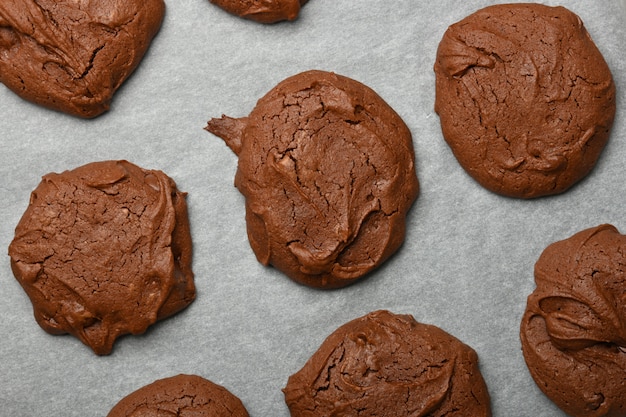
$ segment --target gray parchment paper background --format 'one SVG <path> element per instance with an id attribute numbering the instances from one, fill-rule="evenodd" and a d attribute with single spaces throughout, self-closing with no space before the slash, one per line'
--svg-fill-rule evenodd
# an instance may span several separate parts
<path id="1" fill-rule="evenodd" d="M 139 68 L 117 93 L 110 112 L 93 120 L 82 120 L 28 104 L 0 85 L 0 245 L 6 256 L 0 264 L 0 416 L 105 416 L 113 405 L 126 394 L 154 380 L 180 373 L 195 373 L 222 385 L 241 398 L 252 417 L 288 417 L 281 390 L 290 374 L 296 372 L 334 329 L 352 319 L 379 308 L 412 315 L 419 321 L 440 326 L 477 350 L 496 417 L 564 416 L 535 386 L 522 359 L 518 331 L 527 296 L 534 289 L 533 265 L 546 245 L 588 227 L 610 222 L 625 233 L 626 91 L 626 9 L 621 1 L 565 0 L 561 2 L 581 17 L 612 70 L 618 90 L 618 111 L 610 142 L 590 176 L 563 195 L 526 201 L 500 197 L 480 187 L 460 168 L 441 136 L 438 116 L 434 113 L 434 74 L 432 69 L 439 40 L 448 26 L 493 1 L 343 0 L 310 0 L 297 21 L 267 26 L 230 16 L 205 0 L 167 0 L 166 20 Z M 236 117 L 248 115 L 258 99 L 283 78 L 308 69 L 323 69 L 349 76 L 373 88 L 399 113 L 412 131 L 421 193 L 409 214 L 407 240 L 399 252 L 367 279 L 345 289 L 327 292 L 296 285 L 276 270 L 259 265 L 247 241 L 243 198 L 233 186 L 237 159 L 223 142 L 203 130 L 207 120 L 223 113 Z M 185 311 L 152 327 L 145 335 L 120 338 L 110 356 L 98 357 L 73 337 L 47 335 L 34 321 L 29 300 L 12 275 L 6 250 L 13 236 L 14 229 L 42 175 L 105 159 L 127 159 L 143 167 L 166 171 L 188 195 L 198 299 Z"/>

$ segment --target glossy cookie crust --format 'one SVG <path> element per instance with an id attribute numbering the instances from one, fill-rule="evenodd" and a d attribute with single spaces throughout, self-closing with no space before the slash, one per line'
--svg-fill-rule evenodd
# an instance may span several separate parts
<path id="1" fill-rule="evenodd" d="M 611 73 L 602 55 L 593 42 L 579 17 L 563 7 L 552 7 L 532 3 L 494 5 L 480 10 L 449 27 L 439 45 L 434 69 L 436 76 L 436 95 L 435 110 L 439 114 L 443 135 L 461 166 L 480 184 L 491 191 L 511 197 L 528 198 L 561 193 L 588 174 L 594 166 L 608 139 L 616 108 L 615 87 Z"/>
<path id="2" fill-rule="evenodd" d="M 471 348 L 437 327 L 416 322 L 412 316 L 395 314 L 382 310 L 373 312 L 345 324 L 330 335 L 300 371 L 290 377 L 284 390 L 285 400 L 293 417 L 337 416 L 348 417 L 411 417 L 460 416 L 486 417 L 491 415 L 489 394 L 478 367 L 477 353 Z"/>
<path id="3" fill-rule="evenodd" d="M 350 284 L 380 265 L 399 248 L 404 239 L 406 214 L 419 193 L 411 134 L 402 120 L 382 98 L 365 85 L 343 76 L 323 71 L 309 71 L 287 78 L 261 98 L 248 117 L 236 119 L 225 116 L 210 120 L 206 129 L 222 138 L 239 157 L 235 184 L 246 199 L 246 219 L 249 241 L 259 261 L 265 265 L 271 264 L 298 282 L 317 288 L 336 288 Z"/>
<path id="4" fill-rule="evenodd" d="M 223 387 L 196 375 L 181 375 L 158 380 L 135 391 L 124 398 L 110 411 L 107 417 L 212 417 L 248 417 L 247 411 L 239 399 Z"/>
<path id="5" fill-rule="evenodd" d="M 51 334 L 73 334 L 99 355 L 110 354 L 116 339 L 121 335 L 143 333 L 150 325 L 183 309 L 195 299 L 195 289 L 191 264 L 192 248 L 185 194 L 178 190 L 173 180 L 160 171 L 143 169 L 126 161 L 106 161 L 92 163 L 58 174 L 47 174 L 31 195 L 30 203 L 15 230 L 15 236 L 8 249 L 14 275 L 30 298 L 38 325 Z"/>
<path id="6" fill-rule="evenodd" d="M 165 3 L 161 0 L 37 0 L 1 0 L 0 5 L 0 81 L 22 98 L 41 105 L 73 115 L 85 118 L 92 118 L 108 110 L 114 94 L 140 63 L 152 39 L 159 29 L 165 13 Z"/>
<path id="7" fill-rule="evenodd" d="M 294 20 L 298 17 L 301 7 L 306 4 L 309 0 L 210 0 L 210 2 L 220 7 L 230 13 L 246 19 L 253 20 L 262 23 L 274 23 L 287 20 Z"/>
<path id="8" fill-rule="evenodd" d="M 620 234 L 612 225 L 602 225 L 579 232 L 567 239 L 552 244 L 545 249 L 535 265 L 536 290 L 528 297 L 527 307 L 521 323 L 521 339 L 524 356 L 530 372 L 539 387 L 550 399 L 571 416 L 578 417 L 626 417 L 626 236 Z"/>

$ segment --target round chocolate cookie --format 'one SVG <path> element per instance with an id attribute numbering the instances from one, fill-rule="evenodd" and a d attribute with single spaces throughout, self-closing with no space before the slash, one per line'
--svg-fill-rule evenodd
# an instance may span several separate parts
<path id="1" fill-rule="evenodd" d="M 22 98 L 47 107 L 81 117 L 88 118 L 94 117 L 108 110 L 113 94 L 136 68 L 161 25 L 165 10 L 164 0 L 37 0 L 4 1 L 0 1 L 0 81 Z"/>
<path id="2" fill-rule="evenodd" d="M 524 355 L 529 371 L 540 389 L 560 408 L 573 417 L 626 417 L 626 236 L 622 235 L 611 225 L 602 225 L 578 233 L 568 239 L 554 243 L 546 248 L 535 265 L 536 290 L 528 297 L 527 307 L 521 323 L 521 340 Z"/>
<path id="3" fill-rule="evenodd" d="M 43 329 L 52 334 L 71 333 L 101 356 L 110 353 L 116 338 L 121 335 L 142 333 L 152 324 L 181 310 L 194 300 L 195 290 L 191 264 L 192 248 L 185 195 L 178 190 L 174 181 L 160 171 L 142 169 L 126 161 L 95 162 L 60 174 L 48 174 L 31 194 L 30 203 L 15 230 L 15 237 L 9 247 L 12 268 L 15 276 L 32 301 L 36 320 Z"/>
<path id="4" fill-rule="evenodd" d="M 210 0 L 210 2 L 220 7 L 230 13 L 241 17 L 263 23 L 274 23 L 286 20 L 293 20 L 298 17 L 301 7 L 306 4 L 309 0 Z"/>
<path id="5" fill-rule="evenodd" d="M 439 45 L 434 69 L 436 76 L 436 92 L 435 111 L 439 114 L 444 137 L 462 167 L 485 188 L 503 195 L 522 198 L 531 198 L 563 192 L 590 172 L 607 142 L 615 113 L 615 88 L 611 72 L 578 16 L 563 7 L 550 7 L 538 4 L 501 4 L 482 9 L 449 27 Z"/>
<path id="6" fill-rule="evenodd" d="M 344 324 L 330 335 L 300 371 L 290 377 L 283 391 L 292 417 L 332 416 L 355 417 L 385 417 L 464 416 L 483 417 L 491 415 L 489 393 L 478 367 L 478 358 L 474 350 L 437 327 L 416 322 L 411 315 L 396 315 L 387 311 L 377 311 Z"/>
<path id="7" fill-rule="evenodd" d="M 225 117 L 210 120 L 206 129 L 222 138 L 239 157 L 235 184 L 246 199 L 246 219 L 250 243 L 259 261 L 265 265 L 271 264 L 296 281 L 313 287 L 334 288 L 345 286 L 377 267 L 399 248 L 404 239 L 406 214 L 419 193 L 411 134 L 401 118 L 374 91 L 362 84 L 346 77 L 323 71 L 309 71 L 291 77 L 281 82 L 261 99 L 248 117 L 237 119 Z"/>
<path id="8" fill-rule="evenodd" d="M 124 398 L 110 411 L 107 417 L 165 417 L 170 416 L 175 417 L 248 417 L 248 413 L 240 400 L 225 388 L 198 376 L 183 374 L 158 380 L 135 391 Z"/>

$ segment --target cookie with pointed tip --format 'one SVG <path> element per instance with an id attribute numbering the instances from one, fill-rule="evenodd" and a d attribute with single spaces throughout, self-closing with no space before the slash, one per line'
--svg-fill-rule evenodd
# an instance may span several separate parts
<path id="1" fill-rule="evenodd" d="M 165 9 L 164 0 L 82 0 L 3 0 L 0 4 L 0 81 L 22 98 L 46 107 L 84 118 L 92 118 L 108 110 L 114 93 L 138 66 L 163 20 Z"/>
<path id="2" fill-rule="evenodd" d="M 246 19 L 253 20 L 262 23 L 274 23 L 287 20 L 294 20 L 298 17 L 301 7 L 306 4 L 309 0 L 211 0 L 209 1 L 230 13 Z"/>
<path id="3" fill-rule="evenodd" d="M 616 109 L 615 86 L 608 66 L 578 16 L 563 7 L 552 7 L 531 3 L 527 4 L 501 4 L 482 9 L 449 27 L 439 45 L 434 69 L 436 76 L 436 93 L 435 110 L 439 114 L 443 135 L 461 166 L 480 184 L 491 191 L 511 197 L 528 198 L 561 193 L 586 176 L 593 168 L 608 140 Z"/>
<path id="4" fill-rule="evenodd" d="M 522 319 L 520 333 L 523 353 L 530 372 L 539 387 L 551 400 L 568 414 L 574 417 L 626 417 L 626 257 L 626 236 L 619 233 L 615 227 L 606 224 L 579 232 L 569 238 L 549 245 L 542 253 L 535 265 L 536 290 L 528 297 L 526 310 Z"/>
<path id="5" fill-rule="evenodd" d="M 477 354 L 473 349 L 437 327 L 419 323 L 410 315 L 397 315 L 381 309 L 342 325 L 326 339 L 301 370 L 289 377 L 283 392 L 292 417 L 334 416 L 351 417 L 415 417 L 438 416 L 461 417 L 491 417 L 490 399 L 488 391 L 479 369 Z"/>
<path id="6" fill-rule="evenodd" d="M 234 184 L 246 198 L 246 219 L 249 241 L 259 261 L 265 265 L 271 264 L 298 282 L 317 288 L 337 288 L 350 284 L 380 265 L 399 248 L 404 239 L 406 214 L 417 196 L 418 188 L 411 134 L 399 115 L 375 92 L 361 83 L 337 74 L 321 71 L 308 71 L 285 79 L 259 100 L 249 116 L 237 119 L 225 116 L 210 120 L 206 129 L 223 139 L 240 158 Z"/>
<path id="7" fill-rule="evenodd" d="M 47 174 L 32 193 L 28 207 L 15 230 L 15 236 L 9 247 L 12 271 L 31 300 L 36 320 L 43 329 L 52 334 L 71 333 L 99 355 L 110 354 L 116 339 L 121 335 L 142 333 L 156 321 L 170 316 L 188 306 L 196 296 L 191 263 L 192 247 L 185 194 L 178 190 L 174 181 L 161 171 L 143 169 L 126 161 L 105 161 L 92 163 L 58 174 Z"/>
<path id="8" fill-rule="evenodd" d="M 245 417 L 249 416 L 241 400 L 234 395 L 225 388 L 199 376 L 182 374 L 158 380 L 133 392 L 118 402 L 108 414 L 107 417 L 178 416 L 183 417 L 187 416 L 234 417 Z"/>

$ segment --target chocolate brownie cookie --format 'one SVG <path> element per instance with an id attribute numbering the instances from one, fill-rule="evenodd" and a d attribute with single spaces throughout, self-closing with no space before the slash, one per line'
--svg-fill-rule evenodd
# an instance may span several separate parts
<path id="1" fill-rule="evenodd" d="M 615 113 L 615 88 L 611 72 L 578 16 L 563 7 L 550 7 L 538 4 L 501 4 L 482 9 L 449 27 L 440 43 L 434 68 L 436 76 L 436 95 L 435 110 L 439 114 L 444 137 L 462 167 L 477 181 L 487 189 L 508 196 L 523 198 L 531 198 L 563 192 L 590 172 L 607 142 Z"/>
<path id="2" fill-rule="evenodd" d="M 259 261 L 265 265 L 271 264 L 298 282 L 318 288 L 335 288 L 347 285 L 377 267 L 399 248 L 404 239 L 406 215 L 418 193 L 411 134 L 401 118 L 374 91 L 362 84 L 346 77 L 323 71 L 309 71 L 291 77 L 281 82 L 261 99 L 248 117 L 236 119 L 225 116 L 209 121 L 207 130 L 222 138 L 239 157 L 235 184 L 246 199 L 246 219 L 250 243 Z"/>
<path id="3" fill-rule="evenodd" d="M 248 413 L 240 400 L 225 388 L 196 375 L 181 375 L 158 380 L 135 391 L 124 398 L 110 411 L 107 417 L 147 417 L 151 416 L 208 417 L 248 417 Z"/>
<path id="4" fill-rule="evenodd" d="M 230 13 L 241 17 L 263 23 L 274 23 L 286 20 L 293 20 L 298 17 L 301 7 L 306 4 L 309 0 L 210 0 L 210 2 L 220 7 Z"/>
<path id="5" fill-rule="evenodd" d="M 194 300 L 195 290 L 191 265 L 192 248 L 185 195 L 177 189 L 174 181 L 160 171 L 142 169 L 126 161 L 93 162 L 62 174 L 47 174 L 31 195 L 29 206 L 17 226 L 14 238 L 9 247 L 12 268 L 15 276 L 32 301 L 36 320 L 45 331 L 54 334 L 71 333 L 101 356 L 110 353 L 117 336 L 143 333 L 148 326 L 181 310 Z"/>
<path id="6" fill-rule="evenodd" d="M 626 417 L 626 236 L 622 235 L 612 225 L 602 225 L 578 233 L 567 239 L 552 244 L 545 249 L 535 265 L 536 290 L 528 297 L 527 307 L 521 323 L 521 339 L 524 356 L 530 372 L 540 389 L 556 404 L 568 414 L 575 417 Z"/>
<path id="7" fill-rule="evenodd" d="M 479 416 L 490 416 L 490 397 L 478 367 L 478 359 L 474 350 L 437 327 L 416 322 L 411 315 L 396 315 L 387 311 L 377 311 L 343 325 L 328 337 L 300 371 L 290 377 L 284 391 L 285 399 L 293 417 L 328 416 L 360 417 Z"/>
<path id="8" fill-rule="evenodd" d="M 165 9 L 164 0 L 122 0 L 108 1 L 86 0 L 2 0 L 0 4 L 0 81 L 22 98 L 47 107 L 85 118 L 94 117 L 108 110 L 113 94 L 136 68 L 161 24 Z"/>

